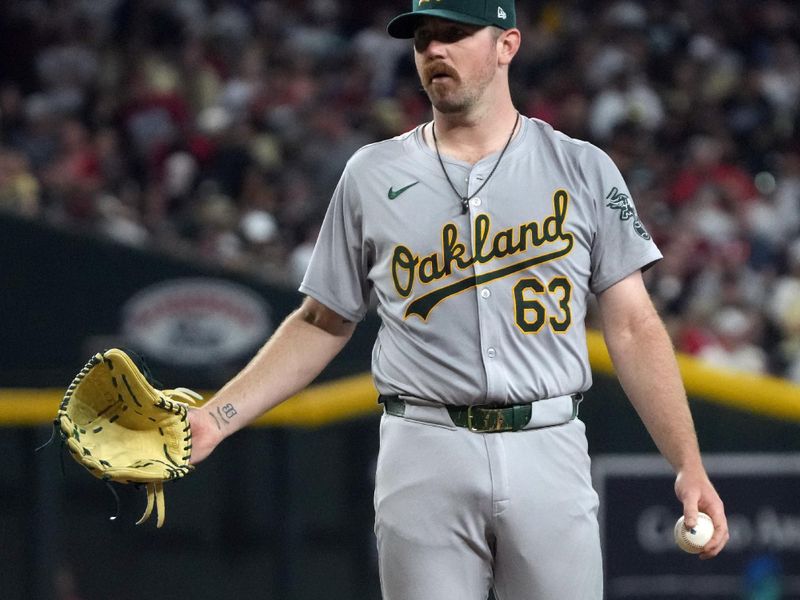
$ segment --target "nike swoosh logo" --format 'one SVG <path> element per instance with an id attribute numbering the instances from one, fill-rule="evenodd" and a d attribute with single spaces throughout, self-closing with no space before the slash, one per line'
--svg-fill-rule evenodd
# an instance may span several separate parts
<path id="1" fill-rule="evenodd" d="M 397 190 L 395 190 L 391 187 L 389 188 L 387 196 L 390 200 L 394 200 L 410 188 L 418 184 L 420 181 L 416 181 L 408 185 Z"/>

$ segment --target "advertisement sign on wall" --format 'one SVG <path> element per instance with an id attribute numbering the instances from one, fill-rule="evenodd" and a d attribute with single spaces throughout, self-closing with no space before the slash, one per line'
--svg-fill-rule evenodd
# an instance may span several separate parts
<path id="1" fill-rule="evenodd" d="M 800 597 L 800 454 L 720 454 L 704 456 L 704 461 L 710 476 L 725 504 L 731 538 L 723 552 L 712 560 L 702 560 L 678 550 L 673 538 L 673 526 L 683 511 L 674 494 L 674 473 L 662 457 L 647 455 L 596 456 L 593 463 L 593 477 L 601 502 L 600 523 L 604 549 L 606 596 L 609 600 L 656 598 L 663 600 L 688 600 L 696 598 L 739 598 L 749 600 L 775 600 Z"/>
<path id="2" fill-rule="evenodd" d="M 250 352 L 264 342 L 273 330 L 268 308 L 263 298 L 247 287 L 225 280 L 206 277 L 170 279 L 147 287 L 136 294 L 123 307 L 123 334 L 128 343 L 142 352 L 164 362 L 184 366 L 198 367 L 223 363 Z"/>

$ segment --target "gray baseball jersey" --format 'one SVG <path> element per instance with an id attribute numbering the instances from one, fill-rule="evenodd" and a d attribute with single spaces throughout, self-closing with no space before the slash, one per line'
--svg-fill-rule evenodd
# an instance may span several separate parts
<path id="1" fill-rule="evenodd" d="M 374 290 L 382 323 L 373 352 L 373 375 L 381 394 L 405 396 L 405 411 L 382 416 L 375 484 L 375 526 L 383 600 L 434 598 L 441 600 L 485 600 L 490 587 L 499 600 L 602 599 L 602 565 L 597 518 L 598 498 L 592 487 L 584 424 L 574 417 L 571 394 L 591 386 L 584 325 L 587 298 L 661 257 L 639 220 L 622 177 L 609 158 L 593 145 L 569 139 L 538 120 L 523 119 L 521 128 L 498 164 L 499 152 L 472 165 L 449 159 L 443 164 L 459 193 L 471 198 L 466 213 L 444 175 L 436 155 L 424 142 L 422 129 L 361 149 L 348 163 L 329 208 L 301 290 L 352 321 L 363 318 Z M 533 401 L 530 430 L 478 434 L 457 425 L 444 405 L 515 404 Z"/>
<path id="2" fill-rule="evenodd" d="M 498 158 L 498 152 L 472 165 L 443 157 L 448 174 L 459 192 L 469 197 L 485 183 L 466 213 L 444 176 L 435 152 L 423 141 L 422 126 L 403 135 L 362 148 L 349 161 L 334 194 L 300 290 L 353 322 L 364 318 L 374 289 L 382 324 L 373 352 L 373 374 L 378 391 L 386 395 L 400 394 L 445 404 L 514 404 L 583 391 L 592 385 L 584 322 L 589 292 L 597 293 L 662 256 L 639 220 L 622 175 L 607 155 L 589 143 L 570 139 L 539 120 L 523 118 L 519 134 L 513 139 L 493 176 L 486 181 Z"/>

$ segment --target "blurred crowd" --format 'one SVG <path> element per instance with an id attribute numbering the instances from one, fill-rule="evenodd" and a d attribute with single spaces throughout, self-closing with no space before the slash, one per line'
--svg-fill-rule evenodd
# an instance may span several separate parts
<path id="1" fill-rule="evenodd" d="M 409 5 L 408 0 L 364 2 L 353 0 L 7 0 L 0 5 L 0 208 L 52 224 L 294 285 L 302 275 L 332 190 L 347 159 L 361 145 L 405 132 L 431 116 L 415 75 L 410 44 L 386 36 L 385 22 Z M 512 68 L 515 101 L 524 114 L 545 120 L 569 135 L 591 141 L 609 152 L 626 177 L 641 217 L 667 258 L 647 273 L 647 282 L 679 349 L 724 367 L 800 380 L 800 5 L 792 0 L 554 0 L 517 2 L 524 44 Z"/>

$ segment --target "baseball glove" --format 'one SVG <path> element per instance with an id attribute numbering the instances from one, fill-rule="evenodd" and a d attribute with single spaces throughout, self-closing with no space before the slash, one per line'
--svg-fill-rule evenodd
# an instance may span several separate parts
<path id="1" fill-rule="evenodd" d="M 191 452 L 191 431 L 187 416 L 188 406 L 201 396 L 184 388 L 169 390 L 156 389 L 128 355 L 120 349 L 112 349 L 94 355 L 72 381 L 61 403 L 56 420 L 63 440 L 75 460 L 100 480 L 122 483 L 146 484 L 147 506 L 137 525 L 145 522 L 156 507 L 157 527 L 163 526 L 165 513 L 163 482 L 185 477 L 193 468 L 189 463 Z"/>

